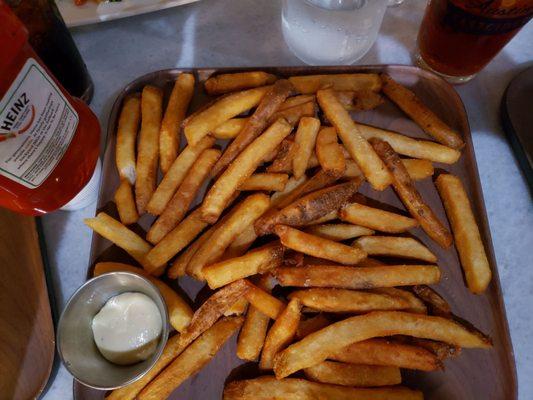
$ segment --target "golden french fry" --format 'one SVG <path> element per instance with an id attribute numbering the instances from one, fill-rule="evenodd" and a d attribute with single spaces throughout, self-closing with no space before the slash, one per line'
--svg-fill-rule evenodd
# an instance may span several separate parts
<path id="1" fill-rule="evenodd" d="M 173 229 L 179 224 L 186 214 L 190 206 L 200 189 L 202 185 L 209 176 L 212 168 L 216 161 L 220 156 L 221 152 L 216 149 L 207 149 L 202 152 L 193 166 L 190 168 L 178 189 L 174 194 L 170 200 L 162 213 L 151 227 L 147 235 L 147 240 L 154 244 L 158 243 Z"/>
<path id="2" fill-rule="evenodd" d="M 365 227 L 349 224 L 320 224 L 318 225 L 313 225 L 306 229 L 305 228 L 305 232 L 314 235 L 330 240 L 337 241 L 341 241 L 361 236 L 373 235 L 374 231 Z"/>
<path id="3" fill-rule="evenodd" d="M 336 129 L 338 135 L 352 157 L 356 162 L 373 188 L 377 190 L 383 190 L 388 187 L 392 179 L 389 172 L 382 161 L 375 152 L 372 147 L 361 134 L 348 113 L 338 101 L 333 90 L 328 89 L 317 91 L 317 98 L 321 108 L 328 119 Z"/>
<path id="4" fill-rule="evenodd" d="M 442 342 L 424 339 L 414 338 L 406 338 L 408 343 L 418 346 L 427 350 L 434 354 L 440 361 L 444 360 L 448 358 L 453 358 L 458 356 L 461 352 L 461 348 L 457 346 Z"/>
<path id="5" fill-rule="evenodd" d="M 292 168 L 294 177 L 297 179 L 304 176 L 311 155 L 315 147 L 316 139 L 320 126 L 320 119 L 309 117 L 302 117 L 299 122 L 297 131 L 295 135 L 295 140 L 296 148 L 292 160 Z"/>
<path id="6" fill-rule="evenodd" d="M 205 136 L 215 129 L 224 122 L 258 105 L 265 93 L 270 90 L 270 86 L 264 86 L 234 93 L 222 97 L 206 108 L 186 119 L 183 124 L 183 130 L 189 145 L 195 145 Z"/>
<path id="7" fill-rule="evenodd" d="M 136 206 L 132 187 L 127 179 L 123 179 L 115 193 L 114 198 L 117 208 L 121 222 L 125 225 L 133 224 L 139 219 L 139 215 Z"/>
<path id="8" fill-rule="evenodd" d="M 276 225 L 274 229 L 275 234 L 279 236 L 282 244 L 287 247 L 300 252 L 316 257 L 337 262 L 343 264 L 356 264 L 361 260 L 366 258 L 366 254 L 363 250 L 326 239 L 303 232 L 285 225 Z"/>
<path id="9" fill-rule="evenodd" d="M 439 282 L 441 274 L 437 265 L 400 265 L 365 267 L 357 267 L 330 265 L 309 265 L 304 268 L 294 268 L 280 267 L 274 270 L 273 274 L 282 286 L 317 287 L 324 287 L 354 289 L 368 289 L 384 287 L 407 286 L 421 284 L 434 284 Z"/>
<path id="10" fill-rule="evenodd" d="M 359 225 L 375 230 L 390 233 L 399 233 L 404 232 L 417 226 L 418 222 L 414 219 L 398 214 L 374 208 L 358 203 L 350 203 L 342 208 L 339 213 L 340 220 Z"/>
<path id="11" fill-rule="evenodd" d="M 177 156 L 180 148 L 180 126 L 185 116 L 193 95 L 195 82 L 194 76 L 189 73 L 181 73 L 176 79 L 174 86 L 169 99 L 161 125 L 159 136 L 159 147 L 160 167 L 163 174 L 166 174 Z"/>
<path id="12" fill-rule="evenodd" d="M 279 173 L 255 173 L 250 176 L 244 183 L 239 186 L 238 190 L 243 191 L 283 191 L 286 185 L 289 178 L 287 174 Z"/>
<path id="13" fill-rule="evenodd" d="M 285 304 L 281 301 L 260 288 L 248 282 L 249 289 L 244 295 L 250 304 L 267 316 L 272 319 L 277 319 L 279 315 L 285 307 Z"/>
<path id="14" fill-rule="evenodd" d="M 315 220 L 311 221 L 305 225 L 307 226 L 311 225 L 311 226 L 328 222 L 338 219 L 338 210 L 334 210 Z M 319 236 L 321 235 L 316 235 Z"/>
<path id="15" fill-rule="evenodd" d="M 280 106 L 278 109 L 280 111 L 310 102 L 314 102 L 316 98 L 314 94 L 310 94 L 306 95 L 300 95 L 287 98 Z"/>
<path id="16" fill-rule="evenodd" d="M 139 96 L 135 95 L 126 98 L 123 104 L 118 123 L 116 145 L 116 165 L 121 179 L 127 179 L 133 185 L 136 179 L 136 169 L 135 146 L 140 119 L 141 102 Z"/>
<path id="17" fill-rule="evenodd" d="M 283 203 L 288 196 L 291 196 L 291 193 L 298 189 L 302 185 L 307 181 L 307 177 L 305 175 L 297 179 L 293 177 L 289 178 L 284 190 L 277 192 L 273 193 L 271 197 L 271 206 L 273 209 L 277 208 L 279 204 Z"/>
<path id="18" fill-rule="evenodd" d="M 272 369 L 274 356 L 291 342 L 296 332 L 301 316 L 301 302 L 297 299 L 292 299 L 278 317 L 268 332 L 264 344 L 259 364 L 259 368 L 263 370 Z"/>
<path id="19" fill-rule="evenodd" d="M 163 94 L 161 89 L 148 85 L 143 88 L 141 99 L 141 126 L 138 144 L 138 149 L 136 169 L 135 192 L 137 209 L 140 215 L 145 214 L 145 209 L 156 187 L 159 149 L 159 133 L 162 115 L 162 102 Z"/>
<path id="20" fill-rule="evenodd" d="M 277 203 L 276 207 L 281 209 L 289 205 L 294 202 L 301 197 L 307 194 L 324 188 L 334 183 L 338 179 L 335 177 L 327 174 L 324 170 L 320 169 L 317 173 L 310 178 L 305 180 L 302 184 L 297 187 L 285 196 Z"/>
<path id="21" fill-rule="evenodd" d="M 385 102 L 382 96 L 374 91 L 370 90 L 361 90 L 357 91 L 336 91 L 335 93 L 337 98 L 346 110 L 353 111 L 357 111 L 372 110 Z"/>
<path id="22" fill-rule="evenodd" d="M 195 164 L 202 153 L 213 146 L 215 142 L 214 138 L 207 136 L 202 139 L 196 146 L 186 146 L 183 150 L 177 157 L 165 175 L 152 196 L 146 208 L 149 213 L 153 215 L 159 215 L 163 212 L 175 193 L 186 177 L 188 173 L 196 168 Z"/>
<path id="23" fill-rule="evenodd" d="M 353 244 L 364 250 L 368 255 L 375 256 L 389 256 L 403 258 L 412 258 L 434 263 L 437 261 L 437 257 L 425 246 L 421 243 L 413 238 L 407 237 L 377 236 L 364 236 L 355 240 Z"/>
<path id="24" fill-rule="evenodd" d="M 301 321 L 300 322 L 295 336 L 298 340 L 329 325 L 331 322 L 324 314 L 320 313 L 312 317 Z"/>
<path id="25" fill-rule="evenodd" d="M 149 279 L 159 290 L 163 297 L 168 310 L 170 324 L 179 332 L 183 332 L 190 322 L 193 316 L 193 312 L 189 305 L 171 288 L 164 282 L 156 278 L 151 276 L 142 269 L 126 264 L 110 262 L 101 262 L 96 264 L 93 272 L 93 276 L 98 276 L 105 273 L 117 271 L 123 271 L 137 273 Z"/>
<path id="26" fill-rule="evenodd" d="M 247 72 L 220 74 L 207 79 L 204 84 L 204 88 L 209 95 L 217 95 L 240 90 L 258 87 L 260 86 L 269 85 L 276 81 L 276 76 L 262 71 L 251 71 Z"/>
<path id="27" fill-rule="evenodd" d="M 290 77 L 289 79 L 299 93 L 306 94 L 314 93 L 326 87 L 330 87 L 334 90 L 344 91 L 345 90 L 353 91 L 368 90 L 379 92 L 382 86 L 382 82 L 377 74 L 363 73 L 356 73 L 354 74 L 338 74 L 318 75 L 296 76 Z"/>
<path id="28" fill-rule="evenodd" d="M 317 112 L 317 105 L 315 100 L 304 103 L 288 108 L 279 110 L 270 117 L 269 122 L 270 124 L 280 118 L 284 118 L 291 126 L 297 125 L 300 120 L 305 117 L 315 117 Z"/>
<path id="29" fill-rule="evenodd" d="M 438 142 L 455 149 L 460 149 L 465 145 L 458 132 L 452 129 L 428 108 L 412 91 L 395 81 L 388 74 L 380 74 L 383 84 L 382 89 L 386 96 L 391 100 L 429 135 L 435 138 Z"/>
<path id="30" fill-rule="evenodd" d="M 228 316 L 238 316 L 243 315 L 246 311 L 248 307 L 248 301 L 244 298 L 242 298 L 236 302 L 225 311 L 223 315 L 227 317 Z"/>
<path id="31" fill-rule="evenodd" d="M 305 369 L 304 372 L 306 377 L 312 381 L 346 386 L 365 387 L 375 387 L 401 384 L 400 368 L 389 366 L 361 365 L 352 364 L 329 361 L 325 361 L 314 366 Z"/>
<path id="32" fill-rule="evenodd" d="M 179 355 L 152 381 L 140 392 L 137 398 L 140 400 L 158 400 L 167 398 L 171 393 L 187 379 L 200 371 L 217 353 L 224 344 L 234 333 L 241 326 L 243 321 L 242 317 L 225 317 L 207 330 L 196 340 Z"/>
<path id="33" fill-rule="evenodd" d="M 272 160 L 272 164 L 267 167 L 266 171 L 270 173 L 292 173 L 292 161 L 297 148 L 291 134 L 291 137 L 284 139 L 280 146 L 275 158 Z"/>
<path id="34" fill-rule="evenodd" d="M 262 161 L 265 155 L 278 146 L 281 142 L 290 132 L 292 128 L 285 120 L 280 119 L 272 125 L 260 136 L 244 149 L 215 182 L 205 197 L 202 206 L 203 219 L 211 223 L 217 220 L 234 193 L 237 189 L 245 180 L 249 178 Z"/>
<path id="35" fill-rule="evenodd" d="M 450 174 L 442 174 L 437 178 L 436 183 L 437 188 L 441 197 L 454 234 L 457 249 L 463 269 L 465 274 L 466 282 L 470 291 L 477 294 L 483 293 L 491 281 L 492 273 L 483 244 L 478 226 L 469 200 L 464 187 L 459 178 Z"/>
<path id="36" fill-rule="evenodd" d="M 396 298 L 400 298 L 408 305 L 405 310 L 409 312 L 416 313 L 427 314 L 427 308 L 422 300 L 412 293 L 406 290 L 401 289 L 393 287 L 385 287 L 381 288 L 376 288 L 369 290 L 374 293 L 388 295 Z"/>
<path id="37" fill-rule="evenodd" d="M 371 139 L 371 143 L 374 149 L 385 163 L 393 178 L 393 188 L 410 213 L 418 222 L 427 235 L 442 247 L 447 248 L 452 245 L 453 239 L 450 233 L 444 226 L 427 203 L 425 203 L 422 197 L 414 185 L 406 169 L 398 156 L 387 142 L 376 139 Z"/>
<path id="38" fill-rule="evenodd" d="M 428 286 L 424 285 L 417 285 L 412 287 L 413 291 L 423 303 L 427 304 L 430 310 L 430 314 L 448 318 L 452 317 L 451 309 L 450 306 L 445 299 L 440 296 L 436 291 Z"/>
<path id="39" fill-rule="evenodd" d="M 220 139 L 231 139 L 235 138 L 246 124 L 249 118 L 233 118 L 224 122 L 213 130 L 212 134 L 215 138 Z"/>
<path id="40" fill-rule="evenodd" d="M 339 177 L 344 174 L 346 167 L 345 159 L 343 154 L 342 149 L 337 140 L 337 135 L 334 127 L 322 127 L 319 132 L 316 139 L 316 152 L 317 158 L 323 170 L 327 173 Z"/>
<path id="41" fill-rule="evenodd" d="M 223 400 L 262 400 L 285 399 L 312 400 L 324 399 L 345 400 L 423 400 L 423 396 L 422 392 L 404 387 L 398 386 L 387 388 L 357 388 L 344 386 L 313 382 L 307 380 L 296 378 L 277 379 L 271 376 L 263 376 L 258 378 L 239 381 L 234 381 L 226 385 L 223 396 Z"/>
<path id="42" fill-rule="evenodd" d="M 415 181 L 421 180 L 430 177 L 434 174 L 434 168 L 432 162 L 427 160 L 413 159 L 401 159 L 402 163 L 406 169 L 411 179 Z"/>
<path id="43" fill-rule="evenodd" d="M 238 257 L 242 256 L 251 246 L 257 237 L 253 225 L 250 225 L 242 232 L 238 235 L 235 239 L 228 247 L 221 258 L 221 260 L 226 260 L 231 258 Z"/>
<path id="44" fill-rule="evenodd" d="M 488 348 L 492 346 L 490 339 L 478 331 L 474 331 L 454 321 L 439 317 L 408 313 L 399 311 L 374 311 L 367 314 L 352 317 L 332 324 L 327 327 L 308 336 L 277 354 L 274 363 L 274 371 L 278 379 L 283 378 L 301 369 L 315 365 L 323 361 L 329 356 L 337 353 L 345 347 L 353 343 L 376 337 L 388 335 L 404 335 L 441 341 L 467 348 Z"/>

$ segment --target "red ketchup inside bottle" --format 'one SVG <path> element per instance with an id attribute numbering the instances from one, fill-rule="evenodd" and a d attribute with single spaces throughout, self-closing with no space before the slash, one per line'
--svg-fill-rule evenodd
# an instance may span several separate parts
<path id="1" fill-rule="evenodd" d="M 0 206 L 28 215 L 40 215 L 61 208 L 71 201 L 87 184 L 93 175 L 99 154 L 100 128 L 97 118 L 82 100 L 71 97 L 46 68 L 28 43 L 28 31 L 4 2 L 0 0 L 0 183 Z"/>

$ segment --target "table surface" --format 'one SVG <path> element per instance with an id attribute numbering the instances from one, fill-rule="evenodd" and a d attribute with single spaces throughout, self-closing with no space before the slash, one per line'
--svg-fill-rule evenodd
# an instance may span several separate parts
<path id="1" fill-rule="evenodd" d="M 198 3 L 129 18 L 73 29 L 72 34 L 95 82 L 95 94 L 91 107 L 98 116 L 104 133 L 112 103 L 123 86 L 139 76 L 155 70 L 177 67 L 278 66 L 303 65 L 285 45 L 281 32 L 280 1 L 226 0 L 203 0 Z M 532 325 L 530 312 L 526 312 L 533 301 L 533 270 L 527 261 L 533 244 L 533 204 L 530 191 L 500 125 L 499 106 L 502 95 L 511 78 L 533 61 L 533 23 L 529 23 L 485 69 L 472 82 L 456 88 L 467 108 L 481 180 L 504 297 L 516 360 L 520 399 L 533 399 L 533 343 L 529 337 Z M 85 280 L 92 232 L 83 224 L 83 219 L 94 215 L 95 205 L 76 212 L 56 212 L 42 218 L 58 308 L 62 310 L 69 297 Z M 402 6 L 388 9 L 376 43 L 357 64 L 413 64 L 417 33 L 426 2 L 415 0 L 406 0 Z M 72 378 L 61 366 L 44 399 L 68 399 L 72 397 Z"/>

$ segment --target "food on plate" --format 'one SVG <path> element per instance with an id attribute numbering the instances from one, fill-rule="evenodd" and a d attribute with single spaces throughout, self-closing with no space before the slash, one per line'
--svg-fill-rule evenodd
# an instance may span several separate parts
<path id="1" fill-rule="evenodd" d="M 407 290 L 394 287 L 385 287 L 381 288 L 375 288 L 370 291 L 377 293 L 385 294 L 393 297 L 402 298 L 409 306 L 405 309 L 410 312 L 415 313 L 427 314 L 428 310 L 426 306 L 424 301 L 418 296 Z M 438 315 L 432 312 L 431 311 L 430 315 Z M 424 285 L 418 285 L 422 286 L 429 287 Z"/>
<path id="2" fill-rule="evenodd" d="M 290 97 L 285 100 L 280 106 L 278 110 L 281 111 L 294 107 L 310 102 L 314 102 L 316 99 L 315 95 L 311 94 L 307 94 L 309 95 L 299 95 Z"/>
<path id="3" fill-rule="evenodd" d="M 315 117 L 317 112 L 317 105 L 315 100 L 307 102 L 289 108 L 281 109 L 274 113 L 270 118 L 268 122 L 271 123 L 275 121 L 280 118 L 284 118 L 291 126 L 297 125 L 302 118 L 307 117 Z"/>
<path id="4" fill-rule="evenodd" d="M 238 190 L 243 191 L 283 191 L 286 185 L 289 178 L 288 174 L 278 173 L 255 173 L 250 176 L 244 183 L 239 186 Z"/>
<path id="5" fill-rule="evenodd" d="M 139 217 L 136 206 L 132 186 L 127 179 L 123 179 L 115 193 L 114 198 L 117 208 L 119 214 L 120 220 L 124 225 L 129 225 L 134 223 L 138 221 Z"/>
<path id="6" fill-rule="evenodd" d="M 228 247 L 221 258 L 221 260 L 224 260 L 240 256 L 245 254 L 248 249 L 250 248 L 257 238 L 253 225 L 250 225 L 235 238 L 235 239 Z"/>
<path id="7" fill-rule="evenodd" d="M 126 97 L 123 103 L 118 122 L 115 156 L 116 165 L 120 178 L 128 180 L 130 184 L 134 185 L 136 177 L 136 166 L 135 147 L 140 120 L 141 106 L 141 102 L 140 97 L 136 95 Z"/>
<path id="8" fill-rule="evenodd" d="M 248 282 L 249 290 L 245 292 L 244 296 L 249 302 L 252 306 L 256 308 L 264 314 L 268 316 L 272 319 L 277 319 L 280 314 L 285 307 L 285 303 L 268 293 L 268 290 L 264 290 Z"/>
<path id="9" fill-rule="evenodd" d="M 319 224 L 313 225 L 305 229 L 305 232 L 314 235 L 335 241 L 341 241 L 361 236 L 373 235 L 374 231 L 368 228 L 356 225 L 339 223 L 337 224 Z"/>
<path id="10" fill-rule="evenodd" d="M 385 366 L 361 365 L 329 361 L 325 361 L 314 366 L 305 369 L 304 372 L 306 377 L 312 381 L 346 386 L 365 387 L 374 387 L 396 385 L 401 384 L 401 376 L 399 367 Z"/>
<path id="11" fill-rule="evenodd" d="M 345 90 L 341 91 L 336 91 L 336 96 L 345 109 L 351 111 L 358 111 L 371 110 L 375 108 L 384 103 L 383 97 L 378 93 L 372 90 L 360 90 L 356 91 Z"/>
<path id="12" fill-rule="evenodd" d="M 346 168 L 346 164 L 341 145 L 338 144 L 337 135 L 334 128 L 330 127 L 322 127 L 319 132 L 316 139 L 316 154 L 320 165 L 325 172 L 334 176 L 339 177 L 343 175 Z"/>
<path id="13" fill-rule="evenodd" d="M 426 247 L 421 243 L 413 238 L 407 237 L 381 236 L 364 236 L 355 240 L 353 244 L 364 250 L 368 255 L 375 256 L 385 256 L 416 259 L 434 263 L 437 262 L 437 257 Z"/>
<path id="14" fill-rule="evenodd" d="M 283 140 L 283 141 L 279 147 L 279 150 L 276 155 L 272 160 L 272 162 L 266 169 L 267 172 L 272 173 L 292 173 L 292 161 L 294 157 L 296 148 L 292 135 Z M 269 160 L 265 159 L 264 161 L 266 162 Z"/>
<path id="15" fill-rule="evenodd" d="M 274 83 L 277 79 L 276 76 L 271 74 L 260 71 L 248 71 L 250 72 L 245 72 L 221 74 L 208 78 L 204 83 L 204 88 L 209 95 L 217 95 L 235 91 L 267 85 Z"/>
<path id="16" fill-rule="evenodd" d="M 297 329 L 295 337 L 299 340 L 300 339 L 327 326 L 331 323 L 330 319 L 322 313 L 319 313 L 309 318 L 301 320 Z"/>
<path id="17" fill-rule="evenodd" d="M 401 159 L 402 162 L 412 180 L 416 181 L 421 180 L 433 176 L 434 172 L 434 168 L 432 162 L 427 160 L 413 159 Z"/>
<path id="18" fill-rule="evenodd" d="M 294 86 L 297 92 L 304 94 L 311 94 L 325 88 L 331 88 L 334 90 L 341 91 L 348 90 L 353 91 L 370 90 L 378 92 L 381 89 L 382 83 L 378 75 L 369 73 L 355 73 L 353 74 L 333 74 L 296 76 L 290 77 L 289 80 Z"/>
<path id="19" fill-rule="evenodd" d="M 234 118 L 227 120 L 217 127 L 211 132 L 214 137 L 218 139 L 231 139 L 235 138 L 246 124 L 248 119 L 248 118 L 245 117 L 241 118 Z"/>
<path id="20" fill-rule="evenodd" d="M 359 203 L 353 202 L 341 208 L 339 216 L 341 220 L 354 224 L 360 225 L 378 231 L 390 233 L 400 233 L 416 227 L 419 223 L 414 219 L 398 214 L 364 205 Z"/>
<path id="21" fill-rule="evenodd" d="M 292 160 L 292 170 L 294 178 L 298 179 L 304 175 L 311 155 L 315 147 L 316 139 L 320 126 L 320 120 L 312 117 L 304 117 L 299 120 L 298 128 L 295 135 L 295 151 Z"/>

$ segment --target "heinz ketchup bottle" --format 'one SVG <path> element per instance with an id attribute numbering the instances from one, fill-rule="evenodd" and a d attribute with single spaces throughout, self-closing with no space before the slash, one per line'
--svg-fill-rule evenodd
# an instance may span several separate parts
<path id="1" fill-rule="evenodd" d="M 97 184 L 100 175 L 97 166 L 99 149 L 100 131 L 98 120 L 85 103 L 76 98 L 72 98 L 49 72 L 28 43 L 28 31 L 6 4 L 0 0 L 0 206 L 24 214 L 39 215 L 61 208 L 69 209 L 81 205 Z"/>

